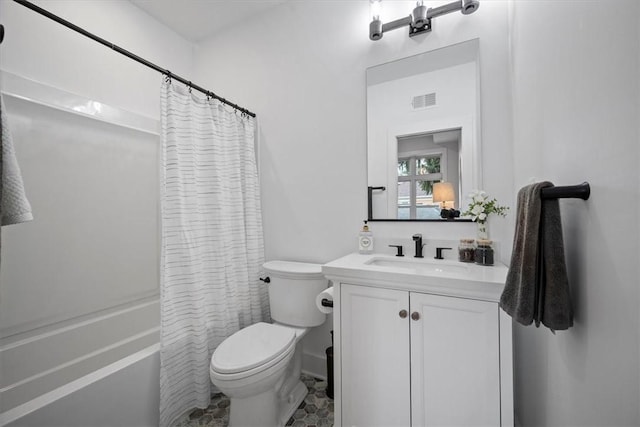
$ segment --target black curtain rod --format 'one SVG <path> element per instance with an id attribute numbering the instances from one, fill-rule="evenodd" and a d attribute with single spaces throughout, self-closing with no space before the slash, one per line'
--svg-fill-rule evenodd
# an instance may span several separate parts
<path id="1" fill-rule="evenodd" d="M 562 186 L 548 187 L 541 189 L 541 198 L 544 199 L 575 198 L 579 198 L 584 200 L 588 200 L 590 195 L 590 186 L 588 182 L 584 182 L 584 183 L 576 185 L 568 186 Z"/>
<path id="2" fill-rule="evenodd" d="M 189 81 L 182 77 L 172 73 L 168 70 L 162 68 L 157 65 L 126 50 L 102 38 L 97 36 L 74 24 L 26 0 L 14 0 L 15 2 L 32 10 L 46 17 L 103 45 L 108 47 L 121 54 L 140 63 L 184 84 L 193 89 L 197 90 L 230 106 L 239 111 L 252 117 L 256 117 L 256 114 L 229 101 Z"/>

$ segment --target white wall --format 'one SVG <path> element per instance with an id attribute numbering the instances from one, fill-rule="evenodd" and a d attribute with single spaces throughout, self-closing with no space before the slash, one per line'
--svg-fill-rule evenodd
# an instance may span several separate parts
<path id="1" fill-rule="evenodd" d="M 457 13 L 435 20 L 433 33 L 410 39 L 402 29 L 385 34 L 381 41 L 374 43 L 368 39 L 369 10 L 367 1 L 333 2 L 302 1 L 287 3 L 256 19 L 203 42 L 196 54 L 195 77 L 258 114 L 261 132 L 261 171 L 267 259 L 279 258 L 326 262 L 356 249 L 357 234 L 366 215 L 366 102 L 365 71 L 367 67 L 474 38 L 480 37 L 482 112 L 485 171 L 500 170 L 500 174 L 485 173 L 485 188 L 506 203 L 512 198 L 510 162 L 500 160 L 510 158 L 510 117 L 507 56 L 507 3 L 502 1 L 484 2 L 478 13 L 465 17 Z M 414 224 L 397 225 L 388 230 L 384 224 L 374 224 L 374 233 L 390 233 L 403 238 L 423 229 L 427 237 L 453 237 L 455 227 Z M 412 9 L 414 2 L 392 2 L 402 6 L 390 14 L 399 16 Z M 502 238 L 501 223 L 495 226 L 496 238 Z"/>
<path id="2" fill-rule="evenodd" d="M 561 200 L 566 258 L 575 311 L 575 326 L 569 330 L 552 335 L 546 328 L 515 327 L 515 397 L 517 415 L 522 426 L 640 426 L 639 401 L 639 299 L 638 286 L 640 258 L 639 235 L 639 129 L 639 4 L 635 0 L 574 2 L 514 2 L 511 34 L 515 130 L 513 144 L 516 188 L 527 183 L 532 176 L 559 184 L 574 184 L 589 180 L 592 191 L 589 201 Z"/>
<path id="3" fill-rule="evenodd" d="M 2 52 L 1 68 L 6 71 L 140 114 L 158 119 L 160 111 L 160 74 L 11 1 L 1 1 L 0 5 L 2 14 L 2 22 L 5 27 L 5 40 L 1 46 Z M 51 0 L 32 2 L 85 29 L 180 75 L 188 76 L 192 68 L 192 45 L 127 1 L 96 1 Z"/>
<path id="4" fill-rule="evenodd" d="M 127 251 L 113 252 L 114 235 L 104 235 L 106 228 L 95 227 L 76 240 L 72 220 L 69 224 L 51 223 L 60 236 L 57 254 L 40 250 L 47 245 L 19 248 L 15 237 L 50 220 L 49 210 L 39 209 L 34 212 L 35 222 L 3 228 L 3 269 L 8 266 L 4 260 L 27 260 L 16 255 L 15 250 L 29 251 L 29 265 L 12 264 L 31 274 L 27 289 L 18 289 L 20 276 L 3 275 L 0 292 L 4 304 L 11 304 L 9 319 L 4 318 L 0 330 L 0 351 L 2 386 L 2 416 L 12 410 L 9 421 L 35 408 L 27 402 L 46 392 L 65 387 L 79 377 L 138 351 L 158 341 L 158 230 L 149 229 L 148 224 L 157 224 L 157 195 L 144 194 L 140 199 L 151 200 L 148 222 L 140 225 L 141 236 L 136 245 L 146 245 L 143 258 L 141 251 L 121 257 Z M 114 107 L 153 119 L 159 120 L 161 75 L 49 20 L 11 1 L 0 1 L 0 15 L 6 31 L 1 50 L 0 68 L 7 73 Z M 126 1 L 35 1 L 38 5 L 92 32 L 181 75 L 190 75 L 192 68 L 192 45 Z M 81 162 L 81 167 L 95 170 L 91 165 L 123 151 L 133 156 L 119 161 L 112 157 L 114 175 L 137 157 L 131 139 L 113 141 L 113 147 L 95 147 L 95 141 L 90 136 L 76 151 L 57 144 L 60 138 L 46 138 L 46 129 L 37 142 L 47 149 L 25 152 L 25 141 L 16 141 L 18 154 L 30 153 L 23 158 L 26 169 L 32 170 L 25 179 L 26 184 L 32 182 L 39 163 L 42 171 L 52 168 L 61 176 L 70 169 L 54 169 L 60 159 Z M 70 219 L 81 209 L 90 210 L 92 203 L 85 199 L 74 204 L 72 187 L 56 188 L 53 180 L 39 184 L 45 188 L 31 188 L 34 200 L 45 200 L 53 205 L 69 198 Z M 70 246 L 88 237 L 94 240 L 87 246 L 84 261 L 56 263 L 50 282 L 41 277 L 53 260 L 58 260 Z M 152 191 L 157 190 L 157 158 L 145 158 L 144 164 L 127 176 L 134 180 L 133 189 L 142 182 L 150 183 Z M 108 192 L 109 185 L 79 178 L 75 184 L 84 191 L 96 187 Z M 140 218 L 125 209 L 116 220 L 134 226 Z M 106 193 L 104 199 L 125 200 L 124 192 Z M 158 373 L 151 369 L 147 371 L 150 383 L 158 383 Z M 114 381 L 108 394 L 118 393 L 123 385 Z M 12 100 L 14 109 L 9 111 L 17 121 L 17 103 Z M 3 78 L 3 91 L 14 90 Z M 59 416 L 70 409 L 64 405 L 58 408 Z M 86 226 L 92 218 L 75 218 Z M 15 125 L 28 127 L 28 111 L 24 122 Z M 101 272 L 104 277 L 92 277 L 88 273 Z M 157 401 L 150 409 L 152 413 L 157 413 Z M 157 147 L 146 151 L 144 155 L 158 151 Z M 140 399 L 139 405 L 148 405 L 148 400 Z M 90 262 L 103 261 L 92 269 Z M 132 264 L 138 265 L 136 271 L 129 270 Z M 56 156 L 45 156 L 49 149 Z M 95 212 L 97 219 L 105 212 Z M 103 404 L 95 399 L 90 404 Z"/>
<path id="5" fill-rule="evenodd" d="M 504 204 L 513 201 L 508 73 L 507 2 L 485 0 L 477 13 L 467 16 L 452 14 L 435 20 L 433 33 L 410 39 L 404 29 L 385 34 L 382 40 L 374 43 L 368 39 L 369 7 L 367 1 L 324 2 L 316 1 L 291 1 L 249 22 L 217 35 L 201 44 L 196 54 L 194 78 L 257 113 L 260 127 L 262 198 L 267 259 L 297 260 L 323 263 L 357 250 L 357 234 L 366 215 L 366 98 L 365 71 L 368 67 L 478 37 L 480 42 L 484 187 Z M 371 226 L 379 249 L 384 250 L 389 239 L 410 249 L 412 233 L 423 232 L 427 244 L 426 251 L 434 251 L 434 239 L 454 239 L 475 233 L 473 224 L 408 224 L 375 223 Z M 319 356 L 329 344 L 328 325 L 309 334 L 305 351 Z M 409 14 L 415 2 L 386 2 L 397 9 L 389 14 L 392 19 Z M 506 232 L 509 221 L 498 219 L 492 226 L 492 236 L 499 240 L 510 239 Z"/>

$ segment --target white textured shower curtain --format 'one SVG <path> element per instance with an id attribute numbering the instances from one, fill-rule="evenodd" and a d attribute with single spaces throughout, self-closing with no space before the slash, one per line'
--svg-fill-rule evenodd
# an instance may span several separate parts
<path id="1" fill-rule="evenodd" d="M 217 101 L 197 97 L 180 84 L 164 81 L 162 89 L 162 138 L 163 150 L 161 288 L 161 322 L 160 425 L 168 426 L 189 409 L 208 407 L 210 400 L 209 362 L 213 351 L 227 337 L 243 327 L 268 318 L 268 293 L 259 278 L 264 260 L 263 236 L 255 150 L 254 118 L 246 117 Z"/>

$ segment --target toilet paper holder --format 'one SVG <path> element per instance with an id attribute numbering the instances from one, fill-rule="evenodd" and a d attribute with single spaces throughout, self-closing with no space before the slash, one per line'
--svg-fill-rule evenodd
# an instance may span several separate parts
<path id="1" fill-rule="evenodd" d="M 333 301 L 326 298 L 323 298 L 321 301 L 321 305 L 324 307 L 332 307 L 334 306 Z"/>
<path id="2" fill-rule="evenodd" d="M 315 301 L 315 305 L 320 312 L 324 314 L 329 314 L 333 312 L 333 306 L 334 308 L 333 299 L 333 287 L 331 286 L 319 293 L 316 297 Z"/>

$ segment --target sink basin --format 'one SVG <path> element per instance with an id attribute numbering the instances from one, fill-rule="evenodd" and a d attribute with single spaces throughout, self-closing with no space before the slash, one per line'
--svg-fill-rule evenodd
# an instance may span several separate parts
<path id="1" fill-rule="evenodd" d="M 364 263 L 373 266 L 410 270 L 417 274 L 442 273 L 464 273 L 468 271 L 468 266 L 457 263 L 453 264 L 451 261 L 423 259 L 412 259 L 381 257 L 374 257 Z"/>

